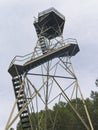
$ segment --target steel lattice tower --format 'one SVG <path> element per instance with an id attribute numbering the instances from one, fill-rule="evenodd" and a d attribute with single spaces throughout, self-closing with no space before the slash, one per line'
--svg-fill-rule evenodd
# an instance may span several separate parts
<path id="1" fill-rule="evenodd" d="M 62 34 L 63 34 L 64 25 L 65 21 L 65 17 L 55 9 L 54 8 L 50 8 L 38 14 L 38 18 L 34 20 L 34 25 L 37 33 L 38 39 L 38 40 L 33 53 L 25 55 L 26 56 L 15 57 L 12 61 L 10 66 L 8 70 L 12 77 L 12 81 L 15 94 L 16 100 L 11 113 L 5 129 L 6 130 L 8 130 L 10 127 L 19 116 L 20 118 L 22 130 L 47 130 L 47 128 L 50 128 L 50 130 L 54 130 L 55 128 L 56 117 L 57 113 L 54 116 L 54 120 L 51 120 L 51 110 L 53 106 L 55 103 L 59 103 L 61 101 L 68 102 L 73 111 L 74 111 L 83 124 L 86 128 L 88 130 L 93 130 L 93 128 L 87 108 L 82 94 L 80 88 L 78 84 L 78 81 L 73 69 L 71 61 L 71 58 L 76 55 L 79 51 L 79 47 L 76 39 L 73 39 L 69 38 L 65 40 L 64 39 Z M 75 107 L 71 104 L 70 100 L 74 98 L 78 98 L 78 95 L 82 99 L 85 112 L 90 125 L 88 126 L 82 118 Z M 18 108 L 18 114 L 12 120 L 12 117 L 16 104 Z M 50 119 L 51 126 L 47 126 L 48 119 Z M 43 110 L 43 114 L 38 114 Z M 34 113 L 38 115 L 36 118 Z M 32 113 L 33 117 L 30 117 Z M 50 115 L 50 118 L 47 116 Z"/>

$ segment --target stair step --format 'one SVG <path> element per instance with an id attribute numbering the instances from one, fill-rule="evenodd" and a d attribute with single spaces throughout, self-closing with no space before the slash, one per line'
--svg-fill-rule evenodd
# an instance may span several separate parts
<path id="1" fill-rule="evenodd" d="M 20 92 L 16 92 L 15 94 L 17 97 L 19 93 L 20 96 L 18 97 L 24 96 L 24 92 L 22 91 L 23 92 L 18 93 Z"/>
<path id="2" fill-rule="evenodd" d="M 27 113 L 28 115 L 28 111 L 26 110 L 25 109 L 22 113 L 22 114 L 26 114 Z"/>
<path id="3" fill-rule="evenodd" d="M 18 99 L 18 104 L 25 104 L 26 102 L 26 100 L 22 101 L 19 101 Z"/>
<path id="4" fill-rule="evenodd" d="M 22 81 L 22 77 L 16 77 L 12 79 L 12 82 Z"/>
<path id="5" fill-rule="evenodd" d="M 14 88 L 15 92 L 20 90 L 20 86 L 18 87 L 16 87 Z"/>
<path id="6" fill-rule="evenodd" d="M 24 120 L 20 122 L 23 124 L 29 124 L 30 123 L 29 120 Z"/>
<path id="7" fill-rule="evenodd" d="M 21 110 L 23 107 L 23 105 L 18 105 L 19 110 Z M 25 110 L 27 110 L 26 107 Z"/>
<path id="8" fill-rule="evenodd" d="M 24 107 L 18 105 L 18 109 L 20 110 Z"/>
<path id="9" fill-rule="evenodd" d="M 29 116 L 27 115 L 21 116 L 23 115 L 20 116 L 21 120 L 28 119 L 29 121 Z M 28 114 L 28 113 L 27 112 L 27 114 Z"/>
<path id="10" fill-rule="evenodd" d="M 24 94 L 21 94 L 18 98 L 24 99 Z M 16 95 L 18 95 L 17 93 Z"/>
<path id="11" fill-rule="evenodd" d="M 23 130 L 25 129 L 29 130 L 27 129 L 32 127 L 30 125 L 28 126 L 22 126 Z"/>
<path id="12" fill-rule="evenodd" d="M 15 82 L 17 83 L 13 82 L 14 87 L 22 85 L 21 84 L 20 82 Z"/>
<path id="13" fill-rule="evenodd" d="M 20 94 L 24 94 L 24 91 L 22 90 L 21 89 Z M 20 91 L 16 91 L 16 94 L 20 93 L 18 92 Z"/>
<path id="14" fill-rule="evenodd" d="M 19 112 L 23 107 L 23 105 L 19 105 L 21 106 L 18 105 L 18 106 Z M 26 111 L 22 113 L 26 113 L 27 109 L 25 107 L 24 111 Z M 28 113 L 28 112 L 27 111 L 27 113 Z"/>

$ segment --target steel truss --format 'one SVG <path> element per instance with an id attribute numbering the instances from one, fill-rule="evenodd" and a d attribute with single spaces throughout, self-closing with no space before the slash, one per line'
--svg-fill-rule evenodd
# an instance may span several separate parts
<path id="1" fill-rule="evenodd" d="M 41 48 L 39 39 L 34 50 L 34 52 L 29 55 L 25 55 L 24 57 L 15 57 L 11 64 L 9 68 L 9 73 L 12 74 L 12 80 L 14 88 L 16 99 L 9 118 L 7 124 L 4 130 L 8 130 L 16 120 L 19 116 L 20 117 L 21 125 L 23 129 L 28 130 L 47 130 L 48 127 L 50 130 L 54 130 L 55 128 L 56 119 L 58 112 L 54 115 L 54 118 L 52 117 L 51 112 L 53 109 L 54 104 L 58 103 L 61 101 L 68 103 L 72 109 L 81 121 L 87 130 L 94 130 L 92 124 L 86 105 L 86 104 L 79 86 L 78 81 L 73 68 L 71 61 L 71 57 L 74 56 L 72 52 L 72 55 L 69 55 L 69 53 L 64 53 L 59 56 L 55 57 L 51 57 L 47 62 L 47 60 L 41 64 L 36 65 L 38 66 L 32 67 L 33 61 L 42 56 L 46 54 L 50 56 L 51 56 L 49 53 L 53 51 L 52 55 L 55 50 L 60 50 L 58 49 L 72 44 L 76 45 L 77 41 L 74 39 L 69 39 L 65 40 L 61 39 L 56 39 L 53 41 L 46 41 L 49 46 L 48 50 L 43 55 L 43 51 Z M 89 126 L 86 124 L 82 117 L 78 112 L 77 107 L 77 101 L 75 108 L 71 102 L 72 99 L 76 99 L 80 98 L 83 99 L 82 100 L 82 105 L 84 106 L 84 110 L 88 120 L 89 124 Z M 18 114 L 13 118 L 12 119 L 13 115 L 16 105 L 18 106 Z M 20 67 L 20 63 L 22 63 L 21 67 L 23 68 L 22 71 L 17 67 Z M 50 126 L 48 126 L 48 120 L 50 120 Z M 28 68 L 27 65 L 30 67 L 32 68 Z M 73 48 L 73 52 L 74 50 L 76 48 Z M 78 51 L 75 50 L 77 54 Z M 38 116 L 35 116 L 35 112 L 36 114 Z M 12 73 L 14 70 L 14 74 Z M 42 115 L 41 113 L 42 110 Z"/>

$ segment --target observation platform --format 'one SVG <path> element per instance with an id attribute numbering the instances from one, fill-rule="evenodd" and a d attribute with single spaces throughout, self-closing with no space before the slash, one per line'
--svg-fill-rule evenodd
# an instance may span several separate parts
<path id="1" fill-rule="evenodd" d="M 59 36 L 63 33 L 63 30 L 65 21 L 65 17 L 54 8 L 53 7 L 48 9 L 44 11 L 43 11 L 38 14 L 38 18 L 35 20 L 34 24 L 37 34 L 38 37 L 43 36 L 49 39 L 49 40 Z"/>
<path id="2" fill-rule="evenodd" d="M 14 63 L 9 67 L 8 71 L 11 75 L 13 77 L 24 74 L 25 73 L 31 70 L 31 69 L 35 69 L 34 68 L 39 66 L 42 65 L 42 64 L 47 62 L 55 58 L 63 57 L 74 56 L 79 52 L 79 48 L 78 44 L 67 44 L 55 50 L 51 50 L 44 54 L 36 58 L 32 59 L 29 60 L 22 65 L 19 65 Z"/>

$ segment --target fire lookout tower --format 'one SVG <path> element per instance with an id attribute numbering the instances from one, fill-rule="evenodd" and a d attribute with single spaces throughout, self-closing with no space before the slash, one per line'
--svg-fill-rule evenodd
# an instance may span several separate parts
<path id="1" fill-rule="evenodd" d="M 12 77 L 12 81 L 16 100 L 13 107 L 8 121 L 5 130 L 8 130 L 18 117 L 20 117 L 21 126 L 23 130 L 45 130 L 49 129 L 54 130 L 55 128 L 56 119 L 57 113 L 54 116 L 54 120 L 51 120 L 51 126 L 48 126 L 47 121 L 48 123 L 48 118 L 47 113 L 49 113 L 49 110 L 53 108 L 53 104 L 63 101 L 69 102 L 69 104 L 72 109 L 76 114 L 83 124 L 87 129 L 88 130 L 93 130 L 93 128 L 87 109 L 85 105 L 84 106 L 85 102 L 83 97 L 79 85 L 78 87 L 78 82 L 72 66 L 71 59 L 74 56 L 79 52 L 79 47 L 76 39 L 69 38 L 65 40 L 63 38 L 63 32 L 65 21 L 65 17 L 54 8 L 50 8 L 38 14 L 38 18 L 34 20 L 34 25 L 38 38 L 36 45 L 33 52 L 24 56 L 16 56 L 12 61 L 9 67 L 8 71 Z M 91 126 L 87 126 L 87 125 L 82 118 L 78 112 L 77 109 L 75 109 L 69 101 L 73 98 L 77 98 L 80 93 L 83 102 L 84 108 L 86 112 L 87 118 Z M 18 109 L 18 113 L 12 120 L 12 117 L 16 104 Z M 39 116 L 39 111 L 43 111 L 43 114 Z M 36 120 L 34 113 L 38 113 L 37 114 Z M 30 117 L 32 113 L 33 117 Z M 50 117 L 51 119 L 51 114 Z"/>

